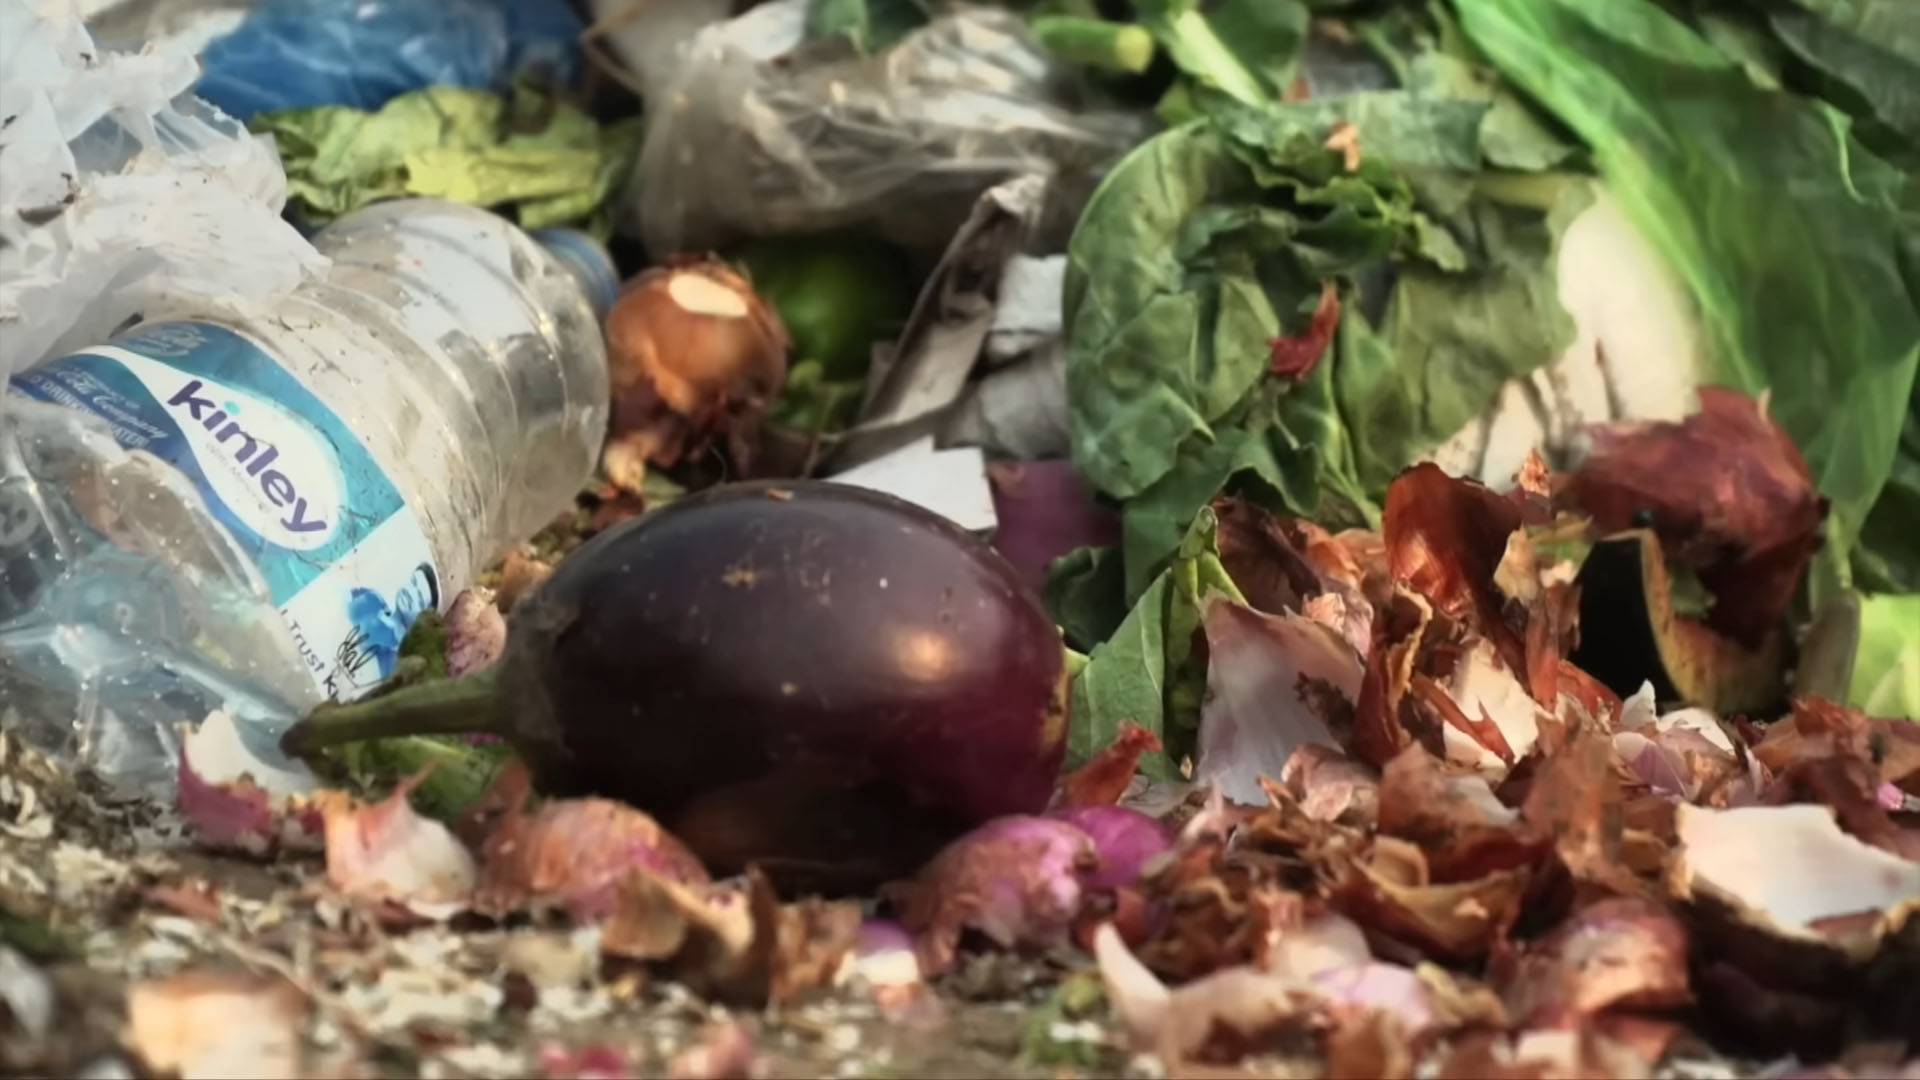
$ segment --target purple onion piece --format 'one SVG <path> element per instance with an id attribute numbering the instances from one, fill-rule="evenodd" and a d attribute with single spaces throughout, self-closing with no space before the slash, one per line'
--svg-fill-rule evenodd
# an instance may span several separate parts
<path id="1" fill-rule="evenodd" d="M 1087 888 L 1098 890 L 1116 889 L 1135 883 L 1149 860 L 1174 846 L 1174 832 L 1159 820 L 1132 808 L 1115 804 L 1063 808 L 1049 812 L 1049 816 L 1076 826 L 1089 836 L 1099 857 L 1099 866 L 1082 877 Z"/>

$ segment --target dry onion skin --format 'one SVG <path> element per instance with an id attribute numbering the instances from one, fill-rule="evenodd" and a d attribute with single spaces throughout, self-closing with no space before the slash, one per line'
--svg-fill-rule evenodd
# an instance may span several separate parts
<path id="1" fill-rule="evenodd" d="M 611 376 L 610 429 L 601 464 L 608 480 L 623 490 L 639 494 L 648 467 L 668 467 L 715 447 L 738 474 L 751 470 L 763 417 L 784 386 L 792 342 L 778 312 L 755 292 L 747 280 L 718 259 L 683 255 L 642 273 L 629 284 L 608 315 L 606 329 Z"/>

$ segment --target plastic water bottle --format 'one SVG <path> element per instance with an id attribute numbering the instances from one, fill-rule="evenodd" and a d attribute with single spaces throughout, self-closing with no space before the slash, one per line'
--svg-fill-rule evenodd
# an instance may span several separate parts
<path id="1" fill-rule="evenodd" d="M 402 635 L 420 613 L 445 606 L 485 565 L 562 513 L 591 472 L 606 423 L 607 371 L 600 321 L 618 286 L 612 262 L 588 236 L 560 229 L 531 236 L 485 211 L 428 199 L 380 203 L 342 218 L 313 238 L 332 268 L 291 293 L 262 300 L 180 297 L 151 304 L 106 343 L 47 361 L 12 380 L 14 430 L 0 430 L 0 719 L 39 745 L 135 787 L 171 781 L 177 728 L 225 708 L 266 761 L 280 727 L 323 699 L 353 699 L 393 672 Z"/>

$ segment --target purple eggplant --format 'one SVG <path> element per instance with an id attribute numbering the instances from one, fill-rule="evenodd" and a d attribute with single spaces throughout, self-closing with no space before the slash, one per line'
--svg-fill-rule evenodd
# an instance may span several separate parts
<path id="1" fill-rule="evenodd" d="M 967 828 L 1000 815 L 1040 812 L 1057 780 L 1065 737 L 1065 654 L 1058 632 L 1036 597 L 1002 557 L 945 519 L 891 496 L 825 481 L 730 484 L 687 497 L 609 530 L 574 551 L 513 612 L 505 651 L 497 665 L 463 678 L 409 687 L 363 702 L 323 707 L 291 729 L 283 742 L 294 754 L 361 739 L 405 734 L 489 732 L 513 743 L 545 793 L 620 798 L 661 819 L 718 874 L 757 864 L 785 889 L 854 890 L 908 872 Z"/>

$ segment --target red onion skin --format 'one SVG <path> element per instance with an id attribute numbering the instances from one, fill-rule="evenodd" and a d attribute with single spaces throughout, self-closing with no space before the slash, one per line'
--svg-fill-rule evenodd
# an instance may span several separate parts
<path id="1" fill-rule="evenodd" d="M 914 934 L 923 971 L 936 975 L 952 968 L 964 929 L 974 929 L 1002 948 L 1030 946 L 1046 947 L 1066 942 L 1086 894 L 1084 877 L 1098 866 L 1091 838 L 1073 824 L 1044 816 L 1008 815 L 979 826 L 943 849 L 911 883 L 895 891 L 903 925 Z"/>
<path id="2" fill-rule="evenodd" d="M 1049 816 L 1073 825 L 1089 836 L 1100 858 L 1100 866 L 1083 877 L 1084 883 L 1089 889 L 1108 890 L 1130 886 L 1137 881 L 1144 866 L 1154 857 L 1172 848 L 1175 838 L 1171 829 L 1157 819 L 1129 807 L 1114 805 L 1091 805 L 1056 809 L 1049 812 Z"/>
<path id="3" fill-rule="evenodd" d="M 870 918 L 862 921 L 858 931 L 854 948 L 856 955 L 862 956 L 894 950 L 911 951 L 913 947 L 913 936 L 896 920 L 880 918 Z"/>

